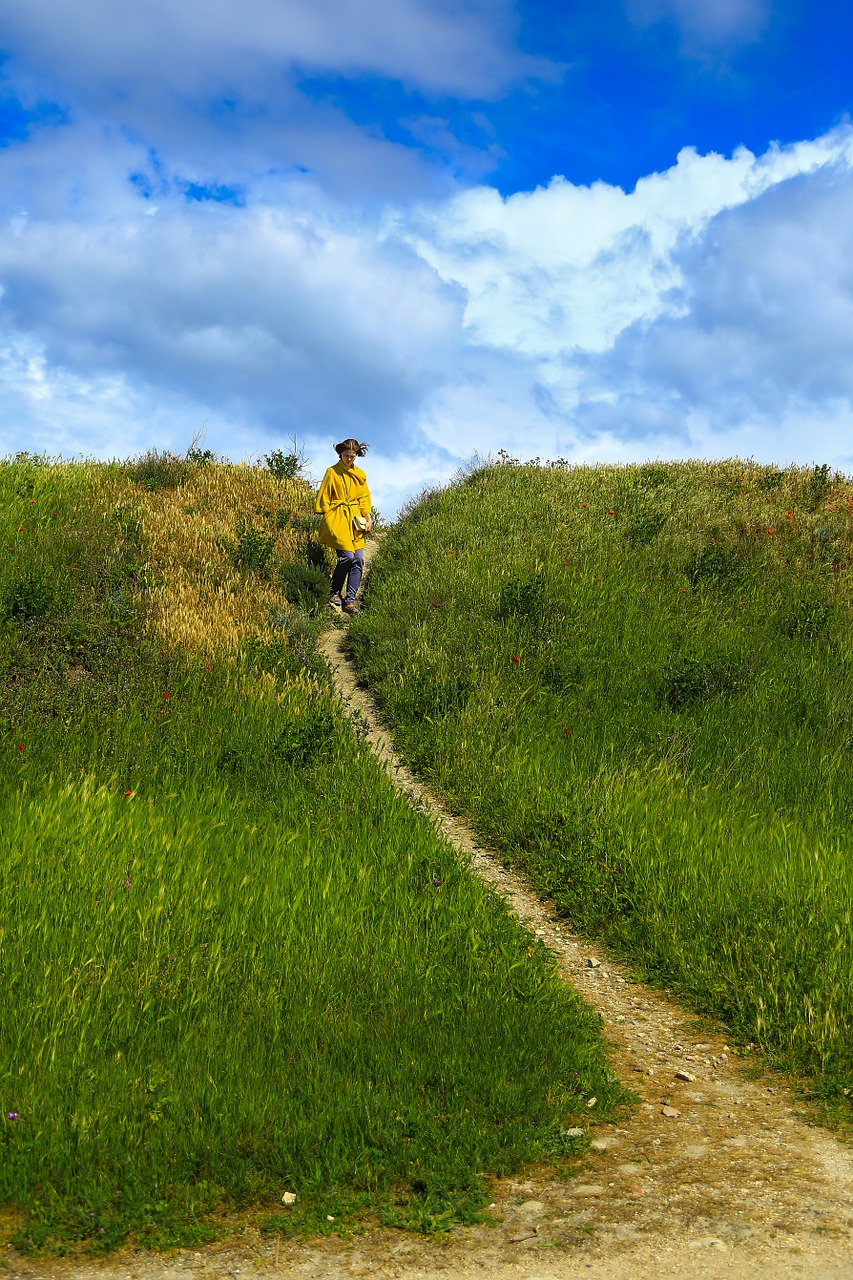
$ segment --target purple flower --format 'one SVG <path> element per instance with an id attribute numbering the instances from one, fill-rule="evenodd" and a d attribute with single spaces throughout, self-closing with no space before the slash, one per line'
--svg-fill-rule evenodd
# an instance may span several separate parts
<path id="1" fill-rule="evenodd" d="M 437 877 L 433 877 L 433 882 L 434 886 L 438 887 L 440 884 L 440 879 Z"/>
<path id="2" fill-rule="evenodd" d="M 7 1119 L 11 1121 L 17 1120 L 19 1117 L 19 1113 L 15 1112 L 7 1112 Z"/>

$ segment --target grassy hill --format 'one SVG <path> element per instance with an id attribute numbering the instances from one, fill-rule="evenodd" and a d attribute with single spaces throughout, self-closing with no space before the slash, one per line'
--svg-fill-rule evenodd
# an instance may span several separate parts
<path id="1" fill-rule="evenodd" d="M 404 752 L 441 796 L 552 897 L 573 924 L 631 958 L 637 972 L 676 989 L 698 1010 L 723 1017 L 744 1051 L 759 1045 L 772 1061 L 808 1078 L 812 1094 L 849 1119 L 853 1093 L 853 885 L 850 807 L 853 794 L 853 578 L 853 481 L 824 467 L 778 470 L 739 461 L 592 467 L 521 465 L 505 457 L 411 503 L 386 538 L 366 587 L 366 605 L 350 632 L 364 680 L 378 693 Z"/>
<path id="2" fill-rule="evenodd" d="M 426 1228 L 472 1219 L 484 1203 L 485 1174 L 510 1171 L 529 1159 L 569 1159 L 584 1146 L 565 1132 L 597 1115 L 605 1119 L 626 1097 L 604 1062 L 597 1018 L 556 977 L 549 957 L 463 869 L 427 820 L 399 799 L 365 745 L 363 727 L 346 713 L 312 644 L 326 612 L 328 553 L 314 537 L 313 490 L 290 468 L 229 466 L 194 451 L 180 459 L 154 453 L 131 464 L 57 463 L 26 455 L 0 463 L 0 975 L 0 1218 L 6 1238 L 26 1250 L 107 1249 L 131 1238 L 144 1245 L 206 1239 L 229 1210 L 252 1208 L 270 1231 L 331 1230 L 369 1210 L 391 1223 Z M 286 1190 L 298 1196 L 292 1210 L 280 1205 Z"/>

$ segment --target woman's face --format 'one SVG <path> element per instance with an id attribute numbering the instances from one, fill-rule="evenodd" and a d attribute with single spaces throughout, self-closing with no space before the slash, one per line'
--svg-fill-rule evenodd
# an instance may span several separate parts
<path id="1" fill-rule="evenodd" d="M 342 452 L 341 456 L 341 460 L 346 468 L 349 469 L 354 465 L 357 454 L 355 450 L 349 449 Z"/>

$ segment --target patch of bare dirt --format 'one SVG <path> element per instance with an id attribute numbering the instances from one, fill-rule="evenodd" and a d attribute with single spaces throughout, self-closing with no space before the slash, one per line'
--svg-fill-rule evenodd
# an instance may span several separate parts
<path id="1" fill-rule="evenodd" d="M 768 1280 L 853 1280 L 853 1150 L 796 1112 L 786 1082 L 735 1060 L 719 1031 L 699 1029 L 694 1017 L 660 992 L 631 981 L 626 970 L 566 928 L 520 878 L 502 866 L 460 819 L 447 813 L 401 762 L 368 694 L 358 688 L 346 648 L 346 620 L 328 629 L 321 644 L 342 694 L 369 724 L 369 740 L 396 787 L 434 820 L 434 824 L 489 886 L 506 900 L 521 923 L 551 948 L 565 977 L 602 1016 L 613 1069 L 642 1098 L 636 1110 L 623 1124 L 599 1126 L 584 1174 L 568 1181 L 538 1170 L 494 1183 L 494 1211 L 501 1225 L 458 1229 L 440 1241 L 376 1227 L 349 1241 L 330 1238 L 303 1243 L 268 1240 L 253 1229 L 211 1248 L 168 1256 L 125 1253 L 100 1266 L 58 1267 L 9 1256 L 6 1266 L 13 1275 L 71 1275 L 78 1280 L 180 1280 L 281 1274 L 305 1280 L 348 1280 L 355 1277 L 458 1280 L 484 1276 L 502 1280 L 669 1280 L 729 1280 L 752 1276 Z M 371 539 L 365 553 L 366 568 L 378 544 Z"/>

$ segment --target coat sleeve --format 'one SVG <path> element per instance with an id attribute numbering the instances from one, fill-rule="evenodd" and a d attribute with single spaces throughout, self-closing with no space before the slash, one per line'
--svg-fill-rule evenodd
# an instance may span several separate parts
<path id="1" fill-rule="evenodd" d="M 335 501 L 333 489 L 333 473 L 330 467 L 326 472 L 317 495 L 315 506 L 315 514 L 325 515 L 331 508 Z"/>

